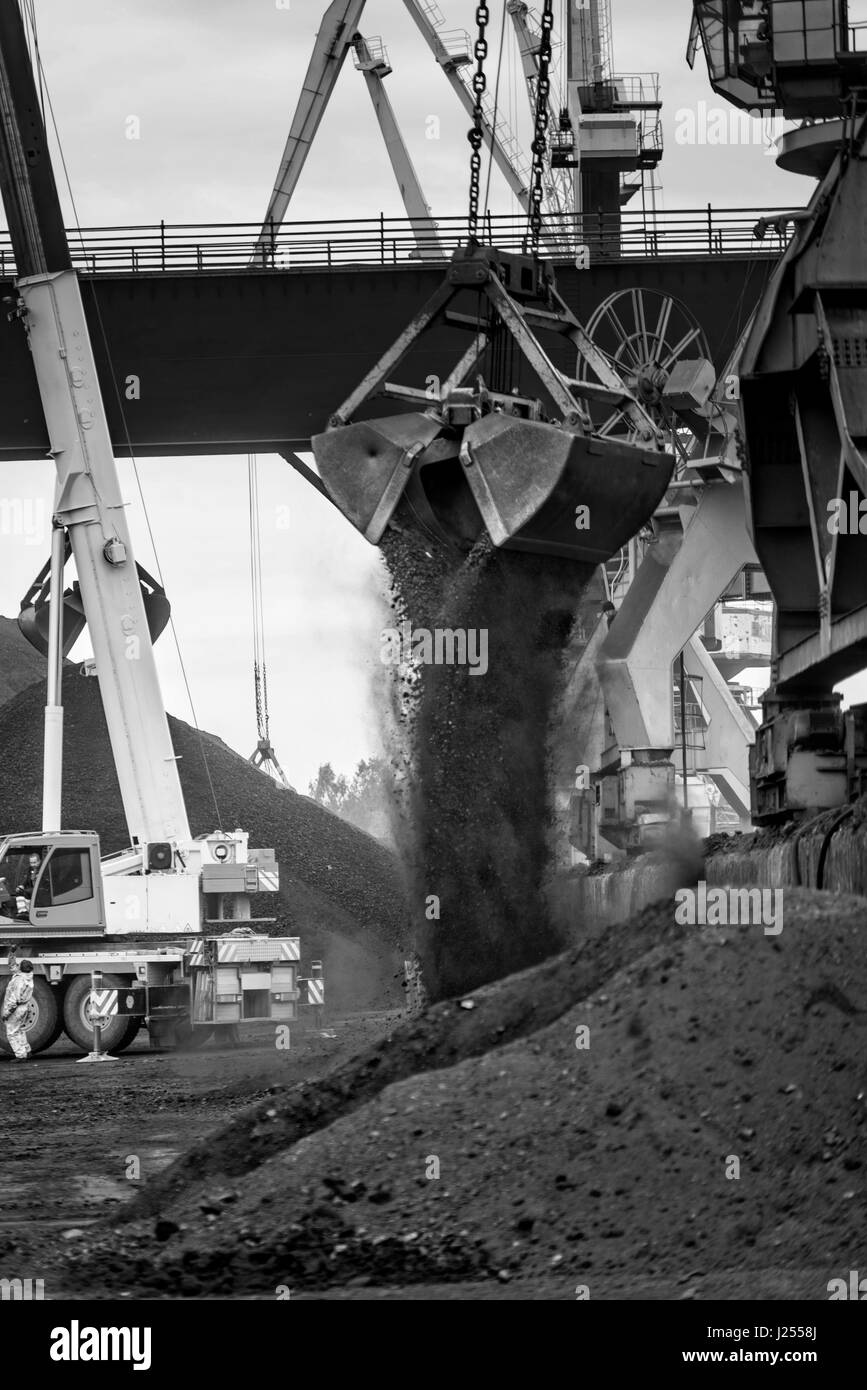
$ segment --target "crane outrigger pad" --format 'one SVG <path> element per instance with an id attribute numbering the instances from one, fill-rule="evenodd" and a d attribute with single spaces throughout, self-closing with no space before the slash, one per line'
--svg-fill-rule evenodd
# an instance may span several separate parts
<path id="1" fill-rule="evenodd" d="M 407 485 L 416 458 L 442 431 L 442 421 L 422 413 L 410 413 L 351 425 L 315 436 L 311 442 L 320 477 L 331 498 L 347 518 L 374 544 L 378 544 Z"/>
<path id="2" fill-rule="evenodd" d="M 557 555 L 591 563 L 603 563 L 644 526 L 665 495 L 675 463 L 672 456 L 573 432 L 548 424 L 489 415 L 466 428 L 461 455 L 465 476 L 494 545 L 539 554 Z"/>

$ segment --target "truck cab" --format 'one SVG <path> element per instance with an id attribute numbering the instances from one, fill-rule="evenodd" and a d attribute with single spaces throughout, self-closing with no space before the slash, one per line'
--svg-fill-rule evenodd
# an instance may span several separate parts
<path id="1" fill-rule="evenodd" d="M 23 938 L 58 935 L 93 936 L 105 933 L 105 914 L 100 866 L 99 836 L 90 832 L 19 833 L 0 837 L 0 934 Z"/>

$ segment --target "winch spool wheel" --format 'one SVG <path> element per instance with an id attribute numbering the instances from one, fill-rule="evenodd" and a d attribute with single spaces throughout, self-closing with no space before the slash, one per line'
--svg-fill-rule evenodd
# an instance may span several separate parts
<path id="1" fill-rule="evenodd" d="M 680 300 L 663 292 L 641 288 L 630 288 L 611 295 L 599 305 L 587 323 L 586 330 L 596 347 L 633 391 L 656 424 L 668 432 L 670 450 L 680 461 L 688 458 L 694 435 L 665 400 L 663 393 L 675 367 L 679 362 L 711 357 L 706 335 L 694 315 Z M 595 433 L 603 437 L 638 443 L 638 431 L 626 408 L 611 410 L 602 403 L 591 402 L 589 407 Z M 579 368 L 579 380 L 592 380 L 593 374 L 583 359 Z"/>

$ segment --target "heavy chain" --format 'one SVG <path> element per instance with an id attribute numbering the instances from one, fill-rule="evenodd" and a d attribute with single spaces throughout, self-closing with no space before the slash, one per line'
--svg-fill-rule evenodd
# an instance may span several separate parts
<path id="1" fill-rule="evenodd" d="M 542 227 L 543 179 L 546 164 L 548 148 L 547 134 L 549 122 L 550 70 L 552 55 L 552 33 L 554 22 L 553 6 L 554 0 L 545 0 L 541 20 L 541 39 L 538 57 L 538 70 L 534 138 L 531 146 L 533 158 L 531 178 L 529 220 L 530 243 L 533 255 L 537 254 Z"/>
<path id="2" fill-rule="evenodd" d="M 476 239 L 478 230 L 479 206 L 482 154 L 484 140 L 482 100 L 487 86 L 484 64 L 488 54 L 486 32 L 490 17 L 489 5 L 483 0 L 475 9 L 478 34 L 474 49 L 477 67 L 471 83 L 475 99 L 473 114 L 473 125 L 467 136 L 472 147 L 470 166 L 470 181 L 468 227 L 470 237 Z"/>

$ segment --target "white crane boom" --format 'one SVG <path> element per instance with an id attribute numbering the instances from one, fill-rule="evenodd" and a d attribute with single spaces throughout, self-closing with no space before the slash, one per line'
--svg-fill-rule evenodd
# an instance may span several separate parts
<path id="1" fill-rule="evenodd" d="M 160 688 L 140 583 L 129 532 L 77 276 L 72 269 L 24 278 L 17 282 L 58 481 L 54 516 L 67 528 L 90 633 L 104 710 L 129 832 L 142 845 L 155 841 L 190 840 L 190 830 Z"/>

